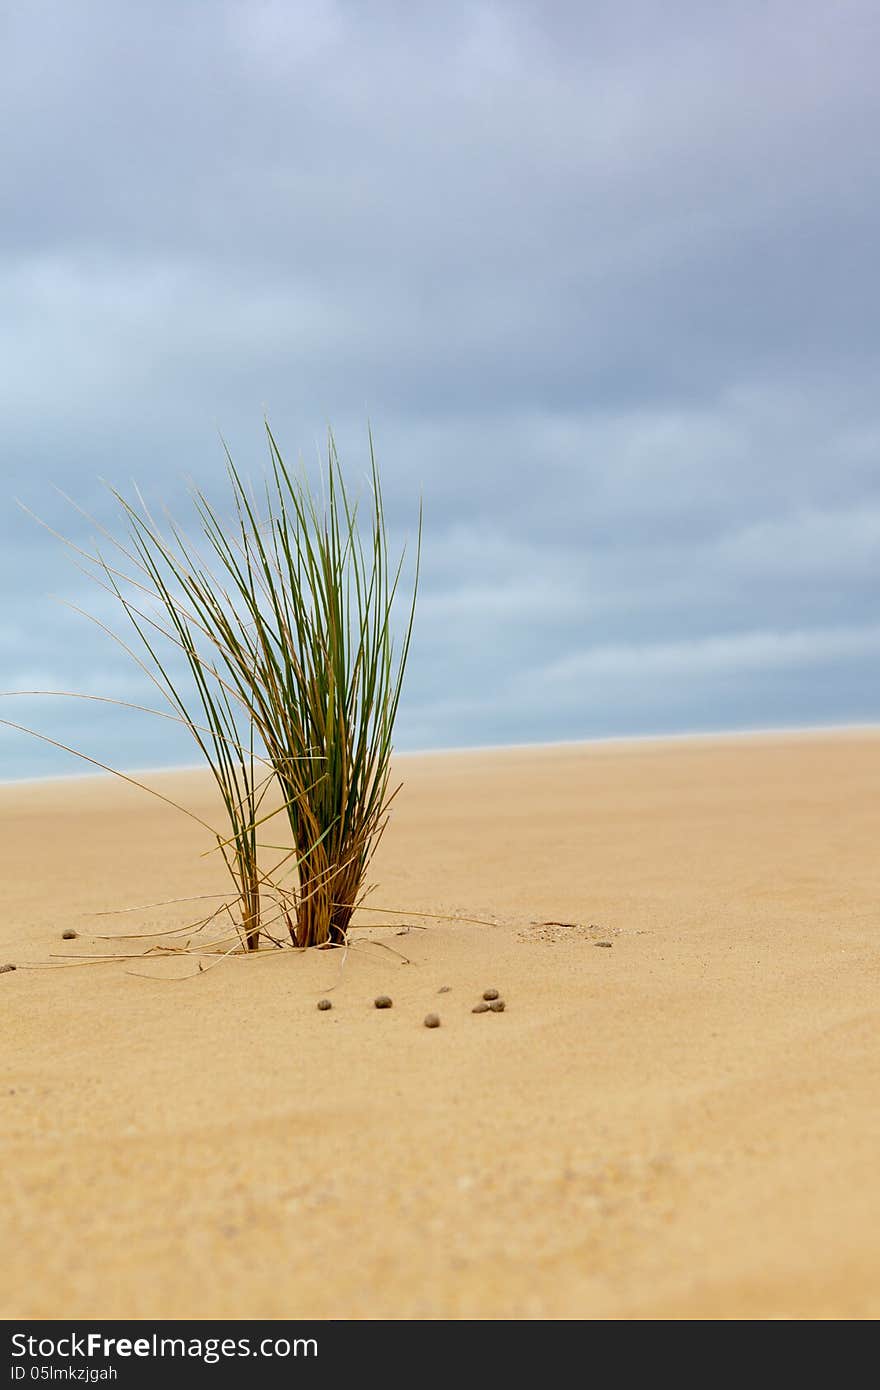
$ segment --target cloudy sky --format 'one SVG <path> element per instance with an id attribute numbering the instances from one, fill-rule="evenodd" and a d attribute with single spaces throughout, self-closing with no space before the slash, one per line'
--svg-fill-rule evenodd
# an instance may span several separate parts
<path id="1" fill-rule="evenodd" d="M 17 508 L 16 498 L 79 541 L 90 533 L 53 489 L 62 488 L 105 521 L 113 517 L 100 478 L 184 508 L 186 478 L 222 495 L 221 430 L 243 470 L 259 474 L 265 411 L 287 456 L 313 461 L 331 422 L 348 475 L 362 476 L 371 420 L 396 544 L 413 534 L 419 496 L 425 508 L 423 585 L 398 743 L 406 749 L 645 733 L 871 721 L 880 718 L 880 185 L 878 165 L 880 9 L 873 0 L 764 0 L 709 6 L 696 0 L 433 4 L 320 0 L 155 0 L 140 6 L 101 0 L 0 0 L 0 687 L 69 689 L 142 699 L 148 688 L 102 634 L 57 599 L 109 614 L 66 550 Z M 108 760 L 132 767 L 187 760 L 191 750 L 154 722 L 67 701 L 4 700 L 5 713 Z M 52 750 L 0 729 L 0 778 L 78 769 Z"/>

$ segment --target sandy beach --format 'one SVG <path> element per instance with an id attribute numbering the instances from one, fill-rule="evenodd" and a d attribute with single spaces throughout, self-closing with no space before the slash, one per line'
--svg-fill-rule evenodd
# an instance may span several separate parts
<path id="1" fill-rule="evenodd" d="M 350 949 L 231 959 L 195 977 L 192 958 L 26 970 L 65 957 L 143 949 L 144 942 L 96 940 L 113 932 L 138 936 L 186 924 L 196 908 L 183 904 L 104 917 L 98 913 L 224 888 L 204 832 L 168 807 L 106 777 L 0 787 L 0 960 L 20 967 L 0 976 L 2 1152 L 0 1311 L 5 1318 L 363 1318 L 836 1319 L 880 1316 L 880 822 L 880 730 L 571 746 L 400 757 L 395 769 L 406 782 L 371 875 L 380 912 L 360 915 Z M 212 818 L 212 788 L 201 772 L 157 775 L 153 784 Z M 485 987 L 498 987 L 508 1006 L 503 1014 L 470 1012 Z M 392 1010 L 373 1008 L 377 993 L 392 995 Z M 418 915 L 483 918 L 490 926 Z M 423 1027 L 426 1012 L 440 1013 L 439 1029 Z"/>

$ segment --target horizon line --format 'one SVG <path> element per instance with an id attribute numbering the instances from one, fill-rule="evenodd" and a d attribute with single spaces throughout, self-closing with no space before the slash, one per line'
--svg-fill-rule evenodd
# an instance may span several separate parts
<path id="1" fill-rule="evenodd" d="M 818 734 L 880 733 L 880 720 L 872 722 L 859 721 L 840 723 L 772 726 L 600 735 L 590 737 L 528 741 L 508 743 L 446 746 L 442 747 L 394 750 L 393 757 L 441 757 L 446 754 L 452 755 L 599 746 L 615 744 L 681 742 L 760 737 L 798 736 Z M 108 769 L 86 772 L 40 774 L 28 777 L 0 778 L 0 787 L 102 779 L 108 777 L 121 779 L 203 771 L 206 767 L 204 762 L 163 765 L 115 771 Z"/>

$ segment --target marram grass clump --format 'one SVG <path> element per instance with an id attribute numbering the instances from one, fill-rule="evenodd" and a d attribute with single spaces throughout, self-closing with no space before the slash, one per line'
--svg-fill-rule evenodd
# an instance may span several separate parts
<path id="1" fill-rule="evenodd" d="M 232 833 L 223 848 L 240 889 L 249 943 L 255 944 L 261 921 L 261 897 L 266 893 L 273 904 L 272 923 L 283 919 L 293 944 L 304 947 L 342 941 L 364 892 L 367 868 L 387 821 L 393 729 L 411 637 L 418 579 L 418 553 L 411 599 L 397 656 L 391 623 L 404 559 L 391 567 L 378 471 L 370 437 L 370 503 L 365 526 L 345 483 L 331 434 L 322 496 L 289 471 L 269 427 L 270 470 L 260 497 L 253 493 L 226 452 L 235 521 L 230 527 L 199 490 L 192 494 L 202 536 L 200 549 L 174 523 L 163 532 L 142 503 L 136 508 L 116 494 L 128 520 L 133 553 L 167 619 L 163 633 L 184 652 L 210 728 L 209 742 L 188 717 L 183 697 L 162 669 L 172 703 L 195 733 L 221 787 Z M 260 870 L 257 830 L 267 789 L 260 767 L 277 786 L 291 837 L 283 858 L 269 871 Z M 113 585 L 152 655 L 149 630 L 116 580 Z"/>
<path id="2" fill-rule="evenodd" d="M 213 774 L 227 817 L 226 833 L 213 832 L 236 889 L 235 931 L 247 950 L 257 950 L 262 932 L 277 946 L 279 924 L 298 948 L 342 942 L 366 891 L 366 874 L 398 788 L 390 789 L 392 735 L 412 633 L 419 567 L 421 516 L 412 590 L 396 645 L 393 622 L 404 557 L 391 566 L 378 470 L 370 436 L 369 503 L 363 516 L 344 479 L 331 433 L 320 495 L 304 476 L 290 473 L 267 424 L 270 466 L 259 494 L 249 487 L 227 451 L 231 522 L 198 490 L 193 491 L 195 541 L 171 518 L 158 523 L 139 493 L 134 504 L 113 490 L 128 529 L 122 541 L 100 527 L 110 549 L 77 552 L 92 564 L 93 577 L 116 598 L 139 640 L 135 648 L 101 623 L 161 692 L 174 720 L 188 728 Z M 289 828 L 285 845 L 259 832 L 281 816 Z"/>

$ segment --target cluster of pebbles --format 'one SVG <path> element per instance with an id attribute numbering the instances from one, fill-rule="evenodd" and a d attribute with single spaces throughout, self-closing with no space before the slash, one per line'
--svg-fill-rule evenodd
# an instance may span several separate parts
<path id="1" fill-rule="evenodd" d="M 505 1011 L 505 1001 L 501 998 L 497 989 L 491 988 L 485 990 L 480 1001 L 470 1010 L 474 1013 L 478 1013 L 494 1012 L 499 1013 Z"/>
<path id="2" fill-rule="evenodd" d="M 490 988 L 483 991 L 482 998 L 472 1010 L 473 1013 L 483 1013 L 491 1011 L 498 1013 L 505 1011 L 505 1001 L 501 998 L 498 989 Z M 428 1012 L 423 1021 L 426 1028 L 433 1029 L 438 1027 L 442 1024 L 439 1015 L 435 1012 Z M 374 1000 L 374 1007 L 381 1010 L 393 1007 L 393 1001 L 389 995 L 378 995 Z M 321 998 L 317 1003 L 317 1010 L 322 1011 L 327 1011 L 333 1008 L 332 1001 L 326 998 Z M 444 986 L 437 992 L 442 993 L 450 992 L 450 986 Z"/>

